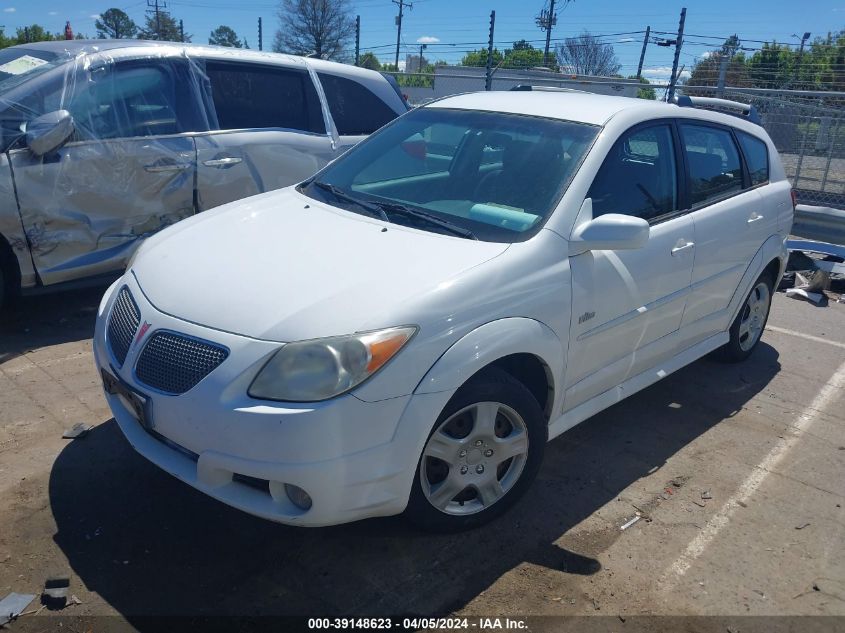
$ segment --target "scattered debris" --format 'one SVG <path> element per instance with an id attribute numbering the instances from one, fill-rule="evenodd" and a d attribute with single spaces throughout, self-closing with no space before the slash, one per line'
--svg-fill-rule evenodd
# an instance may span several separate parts
<path id="1" fill-rule="evenodd" d="M 738 500 L 737 503 L 740 507 L 747 508 L 747 503 L 744 502 L 740 500 Z"/>
<path id="2" fill-rule="evenodd" d="M 94 426 L 84 423 L 80 422 L 73 425 L 72 429 L 67 430 L 63 433 L 62 438 L 67 439 L 76 439 L 84 437 Z"/>
<path id="3" fill-rule="evenodd" d="M 638 514 L 622 525 L 619 529 L 623 531 L 630 527 L 639 521 L 642 517 Z"/>
<path id="4" fill-rule="evenodd" d="M 21 594 L 13 592 L 9 594 L 0 601 L 0 627 L 20 616 L 24 610 L 32 601 L 36 596 L 33 594 Z"/>
<path id="5" fill-rule="evenodd" d="M 809 522 L 799 525 L 794 527 L 797 530 L 801 530 L 811 525 Z"/>
<path id="6" fill-rule="evenodd" d="M 799 297 L 818 305 L 822 302 L 824 296 L 822 293 L 810 292 L 802 288 L 791 288 L 786 290 L 786 296 L 795 298 Z M 798 276 L 796 274 L 796 282 Z"/>
<path id="7" fill-rule="evenodd" d="M 621 615 L 618 615 L 619 620 L 623 623 L 625 623 L 626 619 L 626 618 Z"/>
<path id="8" fill-rule="evenodd" d="M 71 596 L 68 602 L 69 605 L 79 605 L 83 604 L 81 600 L 75 595 L 71 595 Z"/>
<path id="9" fill-rule="evenodd" d="M 595 598 L 592 599 L 592 603 L 593 605 L 595 610 L 600 610 L 600 606 L 596 600 Z"/>
<path id="10" fill-rule="evenodd" d="M 701 499 L 705 500 L 709 500 L 713 498 L 709 488 L 706 490 L 701 492 Z"/>
<path id="11" fill-rule="evenodd" d="M 692 502 L 693 503 L 698 506 L 704 508 L 706 507 L 706 504 L 693 499 Z"/>
<path id="12" fill-rule="evenodd" d="M 41 597 L 42 604 L 53 610 L 59 610 L 64 608 L 67 604 L 67 600 L 70 581 L 69 577 L 65 576 L 51 576 L 45 582 L 45 587 Z"/>

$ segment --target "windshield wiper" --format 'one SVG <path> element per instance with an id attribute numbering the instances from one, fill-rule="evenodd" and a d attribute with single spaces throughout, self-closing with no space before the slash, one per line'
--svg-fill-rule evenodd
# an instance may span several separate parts
<path id="1" fill-rule="evenodd" d="M 421 210 L 411 208 L 401 204 L 392 202 L 376 202 L 374 204 L 384 211 L 387 211 L 401 215 L 422 219 L 430 223 L 461 237 L 474 240 L 479 239 L 470 230 L 434 215 Z"/>
<path id="2" fill-rule="evenodd" d="M 380 206 L 360 200 L 348 194 L 334 185 L 313 179 L 310 184 L 330 193 L 337 199 L 354 204 L 367 211 L 372 215 L 390 223 L 388 215 Z"/>

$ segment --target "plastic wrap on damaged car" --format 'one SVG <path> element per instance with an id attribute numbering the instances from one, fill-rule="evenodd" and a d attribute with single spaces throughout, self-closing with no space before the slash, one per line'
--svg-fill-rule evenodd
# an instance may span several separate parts
<path id="1" fill-rule="evenodd" d="M 187 133 L 215 129 L 209 83 L 202 66 L 187 54 L 184 47 L 172 44 L 140 45 L 112 49 L 91 44 L 81 45 L 68 42 L 67 50 L 16 47 L 22 55 L 0 65 L 0 140 L 4 154 L 0 160 L 0 229 L 18 259 L 23 287 L 35 284 L 35 269 L 45 284 L 111 271 L 122 267 L 140 240 L 194 213 L 195 139 Z"/>

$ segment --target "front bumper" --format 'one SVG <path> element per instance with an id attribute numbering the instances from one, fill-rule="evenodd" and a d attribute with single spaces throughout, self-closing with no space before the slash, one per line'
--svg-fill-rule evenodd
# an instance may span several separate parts
<path id="1" fill-rule="evenodd" d="M 101 306 L 94 337 L 95 364 L 149 399 L 151 414 L 149 428 L 143 428 L 125 398 L 104 392 L 116 421 L 132 446 L 142 455 L 177 478 L 216 499 L 254 515 L 291 525 L 320 526 L 401 513 L 406 506 L 421 449 L 435 420 L 450 394 L 424 394 L 366 403 L 350 394 L 322 403 L 295 404 L 255 400 L 246 395 L 248 385 L 279 344 L 251 339 L 205 328 L 162 313 L 149 303 L 130 272 L 110 288 Z M 224 345 L 230 350 L 229 357 L 188 392 L 175 396 L 156 392 L 139 381 L 133 368 L 145 340 L 133 343 L 122 367 L 118 364 L 106 340 L 107 321 L 118 289 L 127 285 L 141 311 L 141 322 L 149 323 L 147 338 L 161 328 Z M 313 505 L 306 512 L 292 503 L 285 490 L 285 483 L 300 487 L 310 495 Z"/>

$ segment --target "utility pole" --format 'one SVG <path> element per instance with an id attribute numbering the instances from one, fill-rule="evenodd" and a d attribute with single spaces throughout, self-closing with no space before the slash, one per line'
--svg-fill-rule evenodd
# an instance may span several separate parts
<path id="1" fill-rule="evenodd" d="M 645 55 L 647 46 L 649 42 L 650 34 L 650 24 L 646 30 L 640 57 L 636 77 L 638 81 L 641 78 Z"/>
<path id="2" fill-rule="evenodd" d="M 719 97 L 723 97 L 725 92 L 726 76 L 727 70 L 730 62 L 740 44 L 738 37 L 735 33 L 731 38 L 728 39 L 723 47 L 721 56 L 719 74 L 717 84 L 717 93 Z"/>
<path id="3" fill-rule="evenodd" d="M 262 19 L 260 16 L 258 19 L 258 50 L 261 51 L 263 50 L 263 34 Z"/>
<path id="4" fill-rule="evenodd" d="M 356 15 L 356 26 L 355 49 L 355 66 L 359 66 L 360 41 L 360 15 Z"/>
<path id="5" fill-rule="evenodd" d="M 395 60 L 396 71 L 398 72 L 399 51 L 401 40 L 401 33 L 403 13 L 404 6 L 413 7 L 412 3 L 405 0 L 392 0 L 393 3 L 399 5 L 399 11 L 397 19 L 396 17 L 397 33 L 397 38 Z"/>
<path id="6" fill-rule="evenodd" d="M 147 6 L 148 8 L 147 13 L 154 13 L 155 21 L 155 40 L 161 40 L 161 31 L 160 12 L 167 8 L 166 0 L 147 0 Z"/>
<path id="7" fill-rule="evenodd" d="M 489 92 L 492 88 L 492 78 L 493 70 L 492 66 L 493 58 L 494 33 L 495 23 L 495 10 L 492 10 L 490 17 L 490 24 L 488 46 L 486 66 L 486 71 L 485 90 Z"/>
<path id="8" fill-rule="evenodd" d="M 184 43 L 184 32 L 183 21 L 184 20 L 180 19 L 179 24 L 180 38 L 180 42 Z"/>
<path id="9" fill-rule="evenodd" d="M 546 31 L 546 39 L 544 53 L 544 65 L 549 66 L 549 53 L 551 34 L 552 28 L 556 25 L 557 17 L 554 11 L 556 0 L 550 0 L 550 6 L 548 10 L 544 9 L 541 11 L 540 15 L 535 18 L 535 22 L 540 29 Z"/>
<path id="10" fill-rule="evenodd" d="M 678 77 L 678 64 L 683 41 L 683 35 L 686 11 L 686 8 L 682 8 L 680 16 L 679 27 L 677 37 L 675 43 L 675 48 L 672 71 L 669 85 L 667 93 L 667 101 L 672 102 L 674 97 L 675 89 Z"/>

